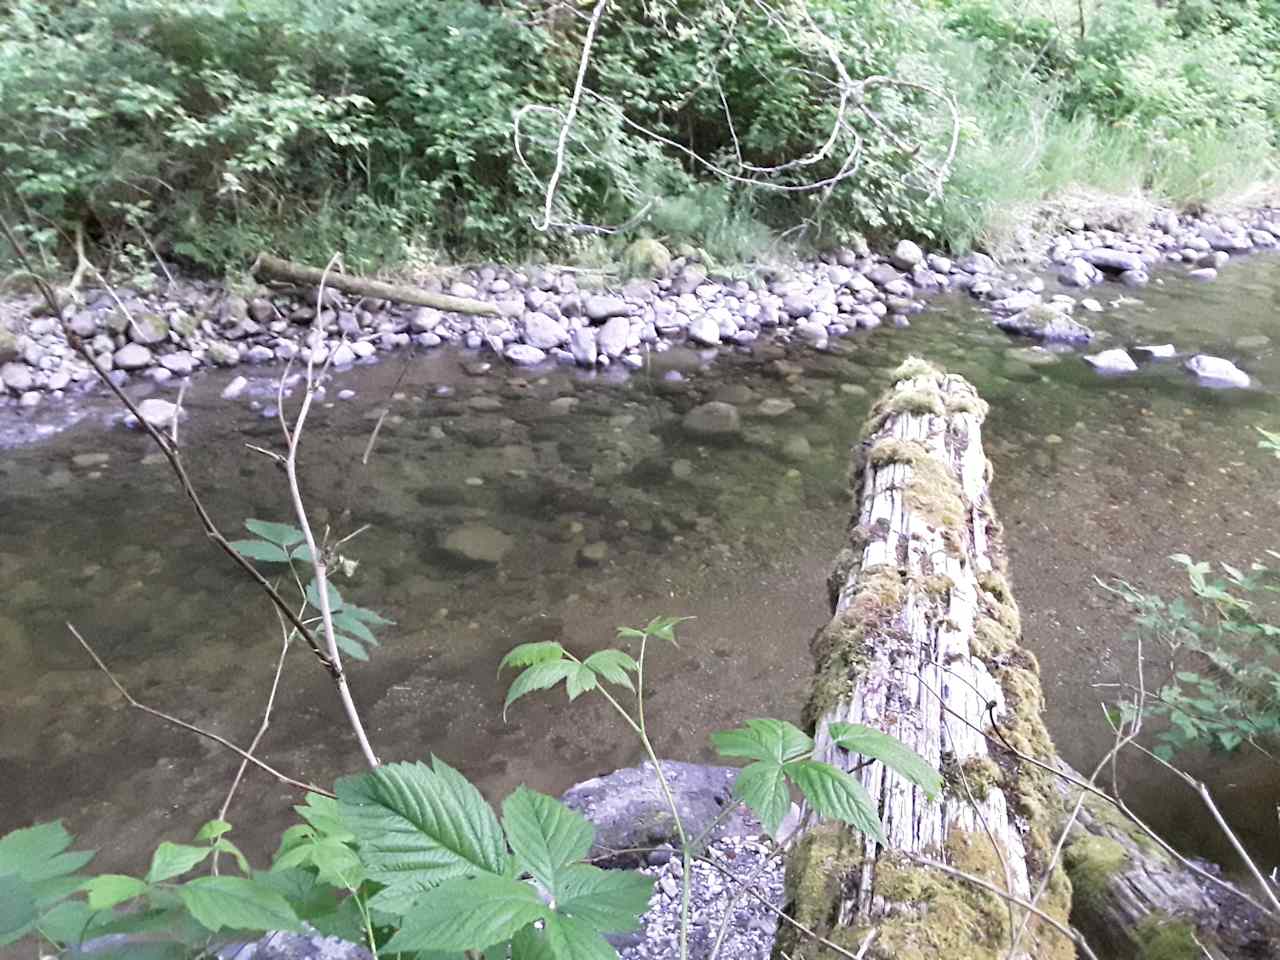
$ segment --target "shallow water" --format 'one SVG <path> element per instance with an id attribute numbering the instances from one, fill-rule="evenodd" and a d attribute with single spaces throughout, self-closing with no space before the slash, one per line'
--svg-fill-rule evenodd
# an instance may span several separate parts
<path id="1" fill-rule="evenodd" d="M 439 756 L 464 770 L 495 800 L 521 781 L 547 791 L 639 759 L 638 748 L 597 699 L 542 695 L 518 703 L 505 723 L 496 668 L 504 650 L 521 641 L 553 638 L 582 653 L 611 643 L 613 628 L 664 613 L 694 616 L 677 648 L 654 652 L 647 712 L 662 754 L 710 761 L 707 733 L 754 715 L 798 717 L 811 672 L 807 640 L 827 616 L 824 580 L 849 515 L 845 459 L 869 404 L 903 356 L 917 352 L 975 380 L 992 408 L 985 435 L 1029 645 L 1041 660 L 1048 723 L 1063 756 L 1078 767 L 1091 765 L 1110 742 L 1098 704 L 1115 696 L 1106 685 L 1135 676 L 1124 610 L 1094 583 L 1094 575 L 1165 589 L 1177 585 L 1174 551 L 1246 562 L 1274 545 L 1277 466 L 1253 448 L 1251 424 L 1277 423 L 1280 359 L 1272 345 L 1236 350 L 1239 337 L 1280 334 L 1274 315 L 1280 284 L 1276 261 L 1257 258 L 1229 267 L 1219 283 L 1199 287 L 1172 280 L 1092 322 L 1118 345 L 1162 341 L 1237 358 L 1263 385 L 1254 391 L 1209 391 L 1169 363 L 1118 380 L 1099 377 L 1073 354 L 1036 366 L 964 301 L 943 301 L 907 329 L 857 334 L 832 354 L 769 347 L 711 359 L 678 350 L 630 379 L 496 369 L 480 378 L 463 373 L 460 353 L 396 358 L 341 374 L 333 388 L 354 388 L 356 399 L 317 408 L 304 447 L 305 491 L 318 519 L 342 536 L 368 523 L 349 550 L 361 563 L 341 592 L 394 618 L 371 662 L 349 665 L 353 691 L 383 760 Z M 110 404 L 85 400 L 75 427 L 3 452 L 0 482 L 0 831 L 59 816 L 99 852 L 98 870 L 139 869 L 159 839 L 182 839 L 218 810 L 236 761 L 218 748 L 126 708 L 63 625 L 75 623 L 138 699 L 244 743 L 256 732 L 280 638 L 267 604 L 201 534 L 189 507 L 143 437 L 114 423 Z M 276 443 L 275 422 L 218 397 L 226 377 L 211 375 L 192 384 L 183 441 L 193 478 L 230 536 L 244 517 L 289 520 L 286 490 L 275 466 L 243 445 Z M 289 774 L 326 784 L 361 764 L 324 675 L 302 650 L 292 650 L 263 753 Z M 1246 842 L 1280 863 L 1275 827 L 1278 777 L 1246 760 L 1199 762 Z M 1144 813 L 1188 850 L 1226 861 L 1230 854 L 1188 792 L 1135 763 L 1126 786 Z M 251 772 L 230 811 L 238 839 L 262 863 L 298 797 Z M 491 525 L 515 542 L 498 566 L 463 566 L 440 547 L 448 531 L 465 524 Z M 686 435 L 679 421 L 688 408 L 715 397 L 740 404 L 744 433 L 722 444 Z M 359 462 L 382 406 L 391 409 L 368 467 Z M 788 397 L 797 407 L 778 418 L 757 415 L 760 400 Z M 75 454 L 109 453 L 104 465 L 75 466 Z M 604 561 L 587 561 L 581 547 L 602 542 Z M 31 438 L 38 420 L 3 427 Z M 672 365 L 686 372 L 681 383 L 662 379 Z"/>

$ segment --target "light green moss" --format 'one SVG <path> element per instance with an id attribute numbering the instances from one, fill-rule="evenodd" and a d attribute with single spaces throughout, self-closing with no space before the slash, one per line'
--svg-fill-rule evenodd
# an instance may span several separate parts
<path id="1" fill-rule="evenodd" d="M 1017 647 L 1017 637 L 1000 622 L 986 616 L 979 616 L 975 622 L 971 647 L 972 653 L 980 659 L 989 662 L 996 661 L 1004 657 Z"/>
<path id="2" fill-rule="evenodd" d="M 960 800 L 967 801 L 972 797 L 972 801 L 980 803 L 985 800 L 993 788 L 999 788 L 1002 783 L 1003 775 L 998 765 L 991 759 L 985 756 L 979 757 L 975 756 L 967 759 L 955 769 L 954 775 L 946 778 L 949 792 Z"/>
<path id="3" fill-rule="evenodd" d="M 1011 633 L 1015 640 L 1021 636 L 1021 624 L 1019 611 L 1008 582 L 1003 574 L 992 569 L 980 574 L 978 578 L 979 585 L 984 594 L 984 600 L 993 617 Z"/>
<path id="4" fill-rule="evenodd" d="M 930 388 L 909 388 L 891 391 L 882 396 L 872 409 L 862 433 L 864 438 L 870 438 L 877 434 L 889 418 L 897 414 L 928 415 L 943 416 L 944 408 L 939 390 L 935 386 Z"/>
<path id="5" fill-rule="evenodd" d="M 1087 835 L 1072 841 L 1063 849 L 1063 860 L 1072 884 L 1074 901 L 1095 911 L 1105 894 L 1112 878 L 1126 867 L 1129 858 L 1123 845 L 1107 836 Z"/>
<path id="6" fill-rule="evenodd" d="M 1133 931 L 1138 949 L 1136 960 L 1200 960 L 1204 953 L 1197 941 L 1195 927 L 1187 921 L 1175 920 L 1160 914 L 1152 914 L 1144 919 Z"/>
<path id="7" fill-rule="evenodd" d="M 918 584 L 925 593 L 932 598 L 945 599 L 949 597 L 951 591 L 955 586 L 954 580 L 946 575 L 932 574 L 918 578 Z"/>
<path id="8" fill-rule="evenodd" d="M 930 456 L 926 447 L 918 441 L 900 439 L 889 437 L 878 441 L 873 445 L 867 455 L 867 462 L 875 468 L 895 463 L 916 464 L 921 460 Z"/>
<path id="9" fill-rule="evenodd" d="M 908 508 L 932 525 L 957 531 L 967 528 L 967 509 L 961 494 L 959 484 L 934 457 L 920 458 L 912 467 L 911 475 L 905 486 L 905 497 Z"/>
<path id="10" fill-rule="evenodd" d="M 929 376 L 941 378 L 944 374 L 938 367 L 920 357 L 910 356 L 891 374 L 892 379 L 897 381 Z"/>
<path id="11" fill-rule="evenodd" d="M 984 419 L 990 410 L 987 402 L 979 397 L 976 393 L 968 394 L 949 394 L 945 401 L 945 411 L 949 414 L 967 413 L 976 415 L 980 419 Z"/>
<path id="12" fill-rule="evenodd" d="M 785 886 L 792 917 L 810 929 L 830 929 L 834 922 L 833 911 L 850 879 L 860 870 L 863 858 L 861 838 L 837 823 L 824 823 L 809 831 L 799 840 L 787 859 Z"/>

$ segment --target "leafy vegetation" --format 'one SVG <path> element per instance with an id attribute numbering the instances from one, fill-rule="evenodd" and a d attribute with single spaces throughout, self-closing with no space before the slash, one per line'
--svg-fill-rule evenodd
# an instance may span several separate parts
<path id="1" fill-rule="evenodd" d="M 614 245 L 643 233 L 702 248 L 727 263 L 764 256 L 778 231 L 804 225 L 811 243 L 905 234 L 953 247 L 998 242 L 1009 230 L 1009 217 L 1074 189 L 1149 194 L 1177 203 L 1202 203 L 1270 174 L 1280 110 L 1280 12 L 1267 0 L 1218 5 L 1204 0 L 912 0 L 817 0 L 747 4 L 662 0 L 606 5 L 551 214 L 560 229 L 536 230 L 586 31 L 585 18 L 543 0 L 360 0 L 176 1 L 172 0 L 14 0 L 0 41 L 1 207 L 46 254 L 65 254 L 77 229 L 115 265 L 144 262 L 152 246 L 218 271 L 240 269 L 260 248 L 319 262 L 340 248 L 354 269 L 366 269 L 439 248 L 456 257 L 561 255 L 595 238 L 589 225 L 624 225 Z M 880 76 L 915 85 L 867 85 L 841 113 L 837 64 L 852 83 Z M 946 161 L 953 120 L 945 96 L 958 110 L 959 142 L 953 164 Z M 930 171 L 949 173 L 940 192 Z"/>
<path id="2" fill-rule="evenodd" d="M 1169 558 L 1186 570 L 1189 594 L 1168 599 L 1141 592 L 1124 581 L 1111 588 L 1135 608 L 1134 632 L 1145 644 L 1144 657 L 1158 663 L 1157 650 L 1168 654 L 1168 677 L 1147 694 L 1150 712 L 1169 721 L 1158 737 L 1157 755 L 1168 761 L 1177 751 L 1195 745 L 1232 751 L 1247 743 L 1269 754 L 1280 732 L 1280 625 L 1275 622 L 1275 594 L 1280 594 L 1280 568 L 1255 561 L 1245 571 L 1222 561 L 1215 565 L 1180 554 Z M 1260 429 L 1259 446 L 1280 459 L 1280 434 Z M 1268 549 L 1268 557 L 1280 561 L 1280 553 Z"/>

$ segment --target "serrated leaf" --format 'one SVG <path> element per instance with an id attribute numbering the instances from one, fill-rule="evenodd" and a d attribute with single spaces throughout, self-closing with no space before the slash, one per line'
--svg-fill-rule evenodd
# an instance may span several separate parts
<path id="1" fill-rule="evenodd" d="M 570 701 L 576 700 L 582 694 L 596 688 L 598 682 L 596 673 L 583 663 L 573 665 L 575 669 L 566 677 L 566 689 Z"/>
<path id="2" fill-rule="evenodd" d="M 743 727 L 729 731 L 719 731 L 711 734 L 711 741 L 722 756 L 774 761 L 781 764 L 812 753 L 814 745 L 812 740 L 797 727 L 789 722 L 773 719 L 753 719 L 745 722 Z"/>
<path id="3" fill-rule="evenodd" d="M 303 804 L 294 806 L 294 810 L 319 833 L 345 841 L 354 840 L 354 836 L 343 822 L 340 805 L 337 799 L 314 793 L 308 793 Z"/>
<path id="4" fill-rule="evenodd" d="M 585 818 L 554 798 L 521 786 L 504 800 L 502 808 L 502 823 L 509 845 L 523 867 L 547 889 L 559 896 L 556 880 L 565 868 L 588 855 L 594 835 L 594 828 Z"/>
<path id="5" fill-rule="evenodd" d="M 351 608 L 347 607 L 332 617 L 333 624 L 336 629 L 357 639 L 363 643 L 374 646 L 378 646 L 378 640 L 365 623 L 351 615 Z"/>
<path id="6" fill-rule="evenodd" d="M 681 623 L 695 619 L 692 617 L 659 616 L 652 619 L 643 630 L 649 636 L 668 641 L 674 645 L 678 646 L 675 635 L 674 628 Z"/>
<path id="7" fill-rule="evenodd" d="M 385 947 L 388 953 L 422 950 L 480 950 L 511 938 L 521 929 L 537 920 L 546 919 L 550 913 L 534 887 L 530 884 L 498 876 L 481 875 L 474 877 L 448 880 L 424 895 Z"/>
<path id="8" fill-rule="evenodd" d="M 146 893 L 150 889 L 148 884 L 141 879 L 125 875 L 107 874 L 93 877 L 88 884 L 88 903 L 92 910 L 106 910 Z"/>
<path id="9" fill-rule="evenodd" d="M 64 851 L 74 840 L 58 820 L 13 831 L 0 838 L 0 875 L 12 874 L 32 883 L 70 874 L 86 864 L 95 854 L 91 851 Z"/>
<path id="10" fill-rule="evenodd" d="M 221 876 L 197 877 L 181 886 L 177 891 L 187 909 L 200 924 L 213 933 L 224 928 L 263 931 L 299 931 L 303 929 L 295 913 L 283 896 L 268 885 L 248 878 Z"/>
<path id="11" fill-rule="evenodd" d="M 213 840 L 232 830 L 232 824 L 224 820 L 218 819 L 212 819 L 203 824 L 197 833 L 195 838 L 197 841 L 204 840 Z"/>
<path id="12" fill-rule="evenodd" d="M 34 895 L 29 883 L 13 873 L 0 874 L 0 946 L 11 944 L 24 936 L 34 928 L 36 917 L 36 907 Z"/>
<path id="13" fill-rule="evenodd" d="M 215 851 L 227 854 L 235 859 L 237 865 L 242 873 L 246 874 L 250 873 L 250 867 L 247 859 L 239 848 L 230 840 L 224 837 L 219 837 L 213 845 Z"/>
<path id="14" fill-rule="evenodd" d="M 177 876 L 190 870 L 203 861 L 212 852 L 210 847 L 171 843 L 166 841 L 158 845 L 153 855 L 149 871 L 146 876 L 146 881 L 153 884 Z"/>
<path id="15" fill-rule="evenodd" d="M 314 563 L 314 557 L 310 547 L 307 543 L 302 543 L 293 547 L 289 554 L 292 559 L 308 563 Z"/>
<path id="16" fill-rule="evenodd" d="M 629 691 L 634 689 L 629 673 L 638 671 L 638 665 L 632 657 L 623 651 L 614 649 L 605 649 L 592 654 L 584 661 L 586 665 L 607 682 L 626 687 Z"/>
<path id="17" fill-rule="evenodd" d="M 33 883 L 31 887 L 36 900 L 37 910 L 47 909 L 55 903 L 85 888 L 90 878 L 75 874 L 66 876 L 51 878 Z"/>
<path id="18" fill-rule="evenodd" d="M 742 769 L 735 780 L 733 794 L 753 811 L 771 836 L 776 836 L 779 827 L 790 807 L 790 799 L 783 767 L 773 760 L 762 760 L 753 763 Z"/>
<path id="19" fill-rule="evenodd" d="M 565 651 L 560 643 L 552 641 L 543 641 L 520 644 L 507 653 L 499 664 L 498 673 L 508 667 L 528 667 L 559 660 L 563 657 Z"/>
<path id="20" fill-rule="evenodd" d="M 555 960 L 616 960 L 617 953 L 600 934 L 584 921 L 557 913 L 548 919 L 542 932 Z"/>
<path id="21" fill-rule="evenodd" d="M 896 738 L 872 727 L 861 724 L 836 722 L 828 725 L 828 733 L 836 744 L 844 749 L 879 761 L 922 789 L 932 799 L 937 799 L 942 789 L 942 777 L 923 757 Z"/>
<path id="22" fill-rule="evenodd" d="M 270 542 L 286 548 L 305 539 L 301 530 L 291 525 L 253 519 L 246 519 L 243 524 L 249 531 Z"/>
<path id="23" fill-rule="evenodd" d="M 331 615 L 343 610 L 344 602 L 340 594 L 330 581 L 326 579 L 326 585 Z M 305 597 L 308 603 L 317 611 L 321 610 L 319 589 L 317 580 L 313 578 L 308 584 L 305 591 Z"/>
<path id="24" fill-rule="evenodd" d="M 348 612 L 352 617 L 364 623 L 377 626 L 394 625 L 395 621 L 387 618 L 375 611 L 357 606 L 352 604 L 347 604 L 344 612 Z"/>
<path id="25" fill-rule="evenodd" d="M 513 682 L 508 691 L 503 710 L 503 717 L 505 721 L 509 706 L 518 699 L 530 693 L 551 688 L 566 679 L 578 669 L 578 664 L 565 660 L 554 660 L 533 665 L 522 672 Z"/>
<path id="26" fill-rule="evenodd" d="M 64 944 L 78 944 L 88 936 L 94 920 L 94 912 L 85 901 L 77 899 L 62 901 L 37 919 L 36 926 L 42 936 L 54 942 Z"/>
<path id="27" fill-rule="evenodd" d="M 641 915 L 646 911 L 654 886 L 654 879 L 634 871 L 605 870 L 586 864 L 577 863 L 569 866 L 561 873 L 556 893 L 556 913 L 578 918 L 597 931 L 609 933 L 625 933 L 639 929 Z"/>
<path id="28" fill-rule="evenodd" d="M 335 632 L 335 642 L 342 652 L 354 659 L 365 662 L 369 661 L 369 656 L 365 648 L 359 641 L 343 634 Z"/>
<path id="29" fill-rule="evenodd" d="M 850 775 L 829 764 L 816 761 L 801 761 L 787 767 L 787 773 L 813 808 L 825 817 L 846 823 L 884 843 L 884 834 L 875 805 L 861 784 Z"/>
<path id="30" fill-rule="evenodd" d="M 237 540 L 230 543 L 231 548 L 245 558 L 267 562 L 288 562 L 289 556 L 280 546 L 263 540 Z"/>
<path id="31" fill-rule="evenodd" d="M 432 768 L 420 763 L 391 763 L 365 774 L 340 779 L 335 786 L 344 825 L 356 838 L 357 850 L 371 880 L 387 885 L 383 902 L 396 898 L 402 889 L 411 888 L 419 891 L 454 877 L 481 873 L 506 874 L 510 859 L 497 818 L 474 786 L 444 762 L 434 758 Z"/>

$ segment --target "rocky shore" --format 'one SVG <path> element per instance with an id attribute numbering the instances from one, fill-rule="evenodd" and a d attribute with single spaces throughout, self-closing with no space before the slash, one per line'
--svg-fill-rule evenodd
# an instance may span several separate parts
<path id="1" fill-rule="evenodd" d="M 981 252 L 952 259 L 902 240 L 888 256 L 852 248 L 834 250 L 818 261 L 762 271 L 754 283 L 708 270 L 692 250 L 675 257 L 655 240 L 639 240 L 627 251 L 626 265 L 633 278 L 607 287 L 592 272 L 565 268 L 509 269 L 490 265 L 424 284 L 424 288 L 491 302 L 498 316 L 468 316 L 386 301 L 354 298 L 326 289 L 316 324 L 317 290 L 292 287 L 261 288 L 245 297 L 213 282 L 178 280 L 162 292 L 90 290 L 58 318 L 40 315 L 40 302 L 33 295 L 0 304 L 0 396 L 6 404 L 29 409 L 92 385 L 96 375 L 67 341 L 66 331 L 85 341 L 99 365 L 121 384 L 140 378 L 161 384 L 177 382 L 203 368 L 263 365 L 308 358 L 340 369 L 403 348 L 434 349 L 446 343 L 488 353 L 518 367 L 558 363 L 593 369 L 642 367 L 645 353 L 684 344 L 700 348 L 748 348 L 758 340 L 799 341 L 819 350 L 859 329 L 908 324 L 934 294 L 960 290 L 982 304 L 1001 329 L 1065 349 L 1086 348 L 1094 333 L 1076 315 L 1105 309 L 1088 288 L 1105 283 L 1137 289 L 1150 282 L 1156 269 L 1178 265 L 1192 280 L 1209 281 L 1234 257 L 1280 245 L 1280 212 L 1267 209 L 1241 218 L 1163 214 L 1141 229 L 1124 231 L 1077 220 L 1021 265 L 1009 270 Z M 1227 359 L 1192 357 L 1186 361 L 1193 374 L 1221 384 L 1247 386 L 1250 378 Z M 1125 372 L 1135 367 L 1128 349 L 1112 349 L 1086 359 L 1105 372 Z M 1174 345 L 1148 345 L 1147 357 L 1177 357 Z M 166 408 L 161 400 L 151 406 L 162 419 Z"/>

